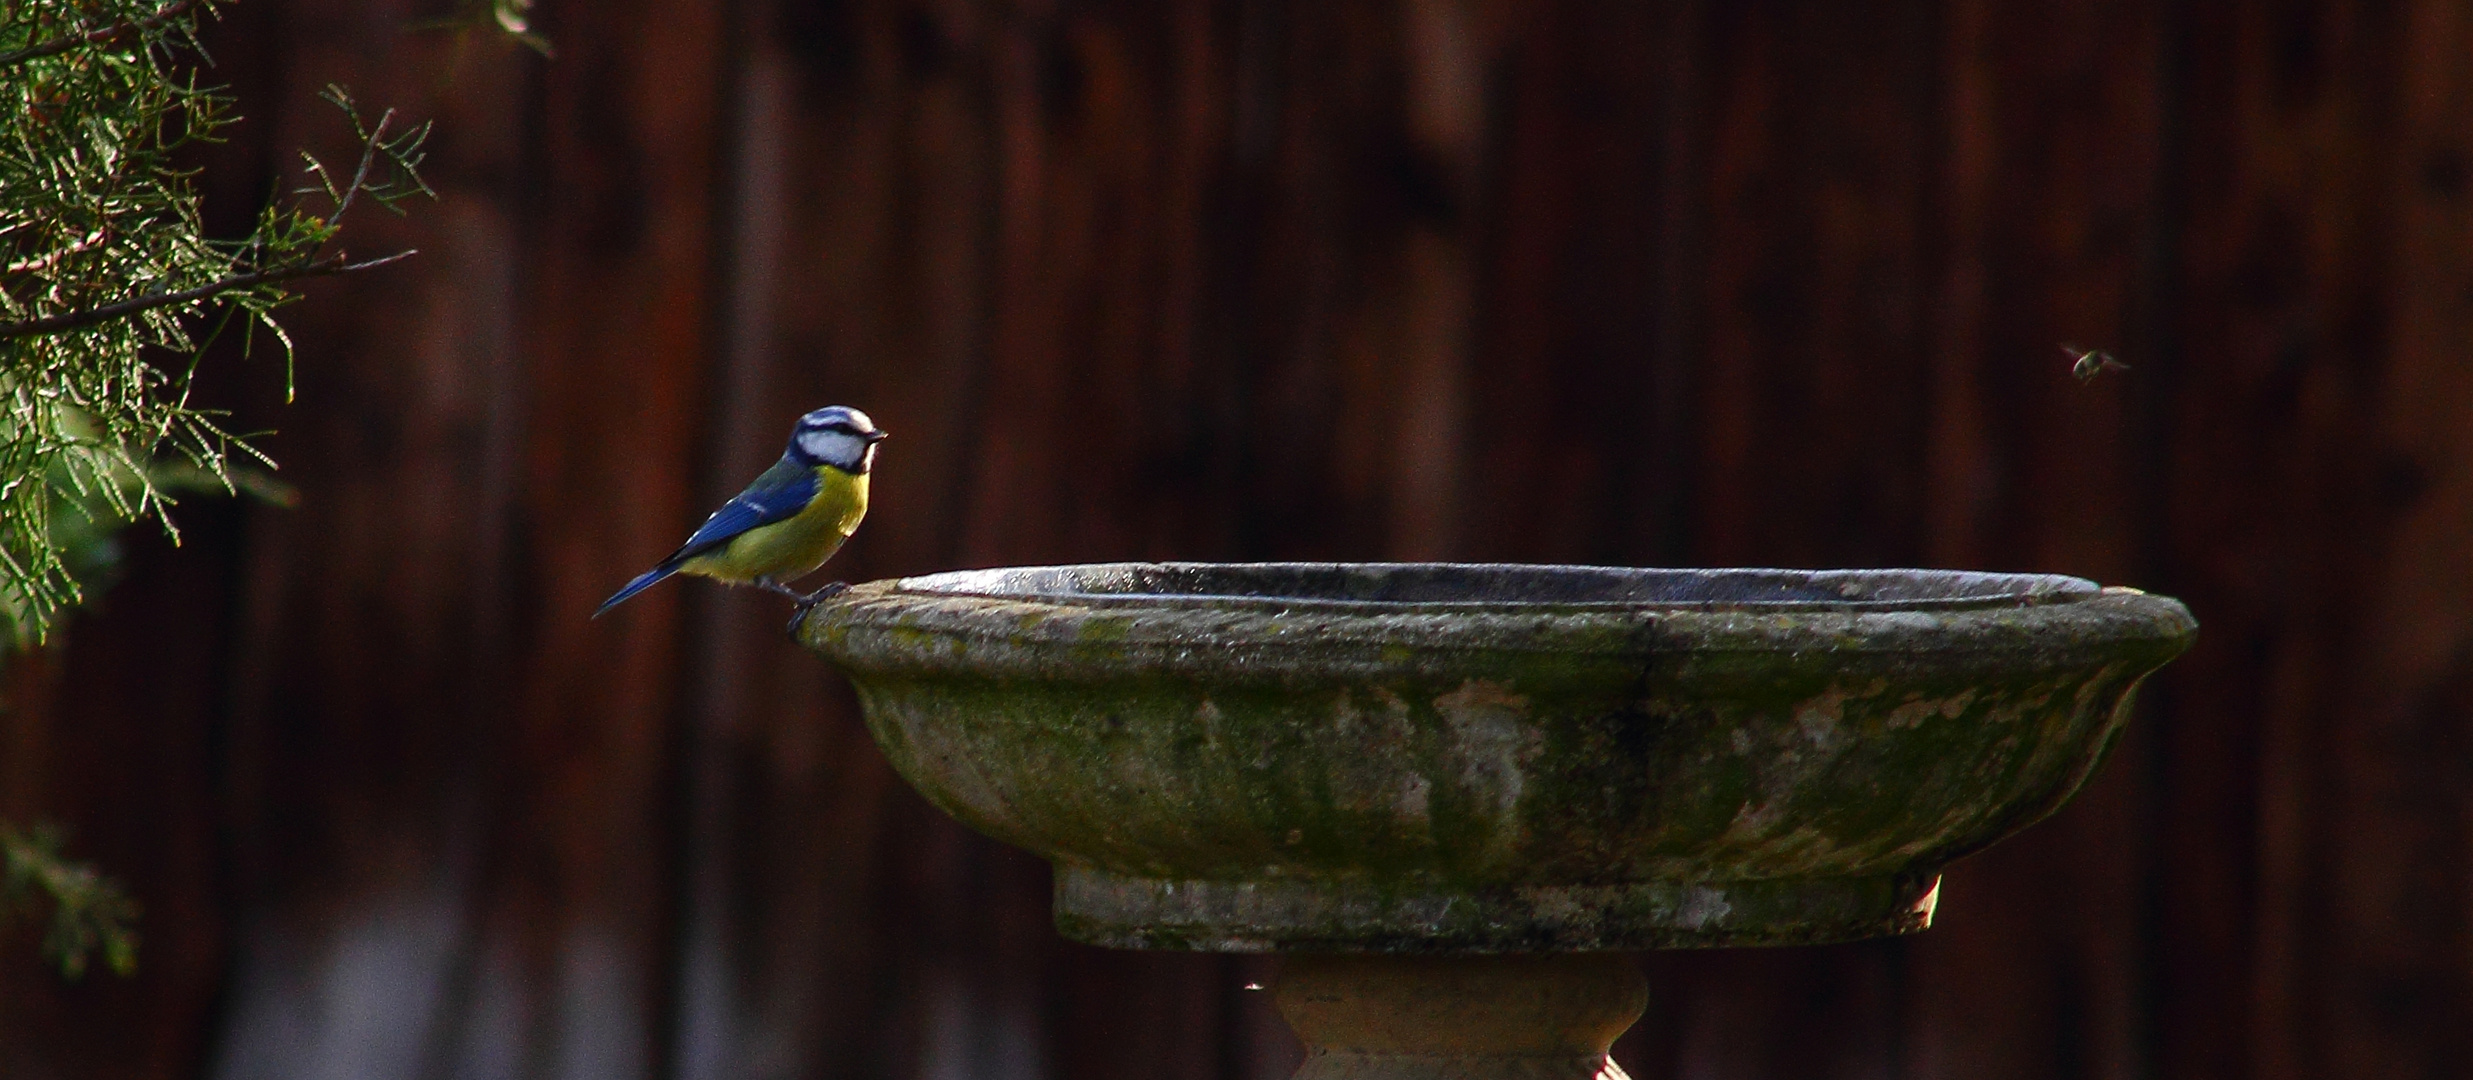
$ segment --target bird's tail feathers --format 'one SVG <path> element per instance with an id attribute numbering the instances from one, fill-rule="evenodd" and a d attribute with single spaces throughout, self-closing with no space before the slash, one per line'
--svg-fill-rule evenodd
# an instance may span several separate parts
<path id="1" fill-rule="evenodd" d="M 634 578 L 599 606 L 591 617 L 596 618 L 645 589 L 676 572 L 677 564 L 665 561 L 665 563 Z"/>

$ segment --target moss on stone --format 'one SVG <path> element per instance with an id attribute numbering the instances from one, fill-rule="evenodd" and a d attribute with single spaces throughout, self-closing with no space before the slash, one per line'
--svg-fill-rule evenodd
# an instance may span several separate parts
<path id="1" fill-rule="evenodd" d="M 935 803 L 973 827 L 1111 881 L 1152 883 L 1158 927 L 1137 931 L 1060 900 L 1059 925 L 1089 940 L 1164 946 L 1280 936 L 1272 923 L 1214 930 L 1201 908 L 1174 920 L 1173 896 L 1277 886 L 1284 906 L 1251 919 L 1293 918 L 1295 940 L 1343 945 L 1356 918 L 1372 941 L 1397 939 L 1402 911 L 1436 909 L 1435 941 L 1528 940 L 1519 929 L 1445 930 L 1463 907 L 1517 920 L 1504 895 L 1598 896 L 1615 908 L 1572 914 L 1564 923 L 1612 926 L 1585 948 L 1776 940 L 1920 925 L 1899 906 L 1943 864 L 2047 815 L 2081 785 L 2115 739 L 2137 681 L 2189 644 L 2196 624 L 2169 598 L 2075 590 L 2066 601 L 1943 607 L 1870 604 L 1771 606 L 1263 602 L 1263 597 L 1091 597 L 958 594 L 883 581 L 855 588 L 816 609 L 801 628 L 805 641 L 849 672 L 887 757 Z M 1720 881 L 1741 896 L 1843 895 L 1842 881 L 1909 882 L 1873 896 L 1885 909 L 1814 922 L 1787 900 L 1767 927 L 1754 903 L 1718 930 L 1667 924 L 1691 913 L 1617 900 Z"/>

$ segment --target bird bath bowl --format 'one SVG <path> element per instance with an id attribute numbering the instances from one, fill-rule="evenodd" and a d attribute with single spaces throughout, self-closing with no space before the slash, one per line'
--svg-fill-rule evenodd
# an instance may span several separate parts
<path id="1" fill-rule="evenodd" d="M 1676 947 L 1799 944 L 1914 932 L 1929 924 L 1942 866 L 2049 815 L 2084 782 L 2121 730 L 2136 685 L 2192 642 L 2196 624 L 2178 601 L 2062 576 L 1906 570 L 1672 570 L 1456 564 L 1105 564 L 958 572 L 859 585 L 812 610 L 797 632 L 851 677 L 875 737 L 897 769 L 935 804 L 968 825 L 1055 863 L 1055 921 L 1065 937 L 1106 946 L 1293 954 L 1277 997 L 1314 1052 L 1301 1076 L 1593 1075 L 1646 998 L 1627 962 L 1578 954 Z M 1570 1062 L 1536 1074 L 1538 1056 Z"/>

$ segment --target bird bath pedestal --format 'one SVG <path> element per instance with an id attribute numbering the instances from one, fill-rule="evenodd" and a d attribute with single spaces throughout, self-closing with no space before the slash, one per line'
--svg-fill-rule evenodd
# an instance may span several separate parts
<path id="1" fill-rule="evenodd" d="M 1300 1078 L 1554 1080 L 1620 1075 L 1606 1048 L 1645 1008 L 1646 985 L 1623 950 L 1813 943 L 1914 932 L 1929 925 L 1942 866 L 2047 816 L 2082 784 L 2119 733 L 2138 682 L 2189 645 L 2197 627 L 2178 601 L 2066 577 L 1933 571 L 1664 570 L 1453 564 L 1113 564 L 962 572 L 860 585 L 810 611 L 797 633 L 850 675 L 878 744 L 912 785 L 961 822 L 1053 861 L 1057 928 L 1069 938 L 1113 947 L 1283 953 L 1274 999 L 1310 1049 Z"/>

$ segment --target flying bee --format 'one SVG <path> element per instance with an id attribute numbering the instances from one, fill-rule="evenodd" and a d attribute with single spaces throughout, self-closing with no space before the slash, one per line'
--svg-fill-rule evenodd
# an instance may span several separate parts
<path id="1" fill-rule="evenodd" d="M 2072 375 L 2083 384 L 2089 384 L 2106 371 L 2128 371 L 2131 367 L 2119 361 L 2110 353 L 2099 349 L 2082 349 L 2072 344 L 2063 344 L 2059 346 L 2065 354 L 2073 358 Z"/>

